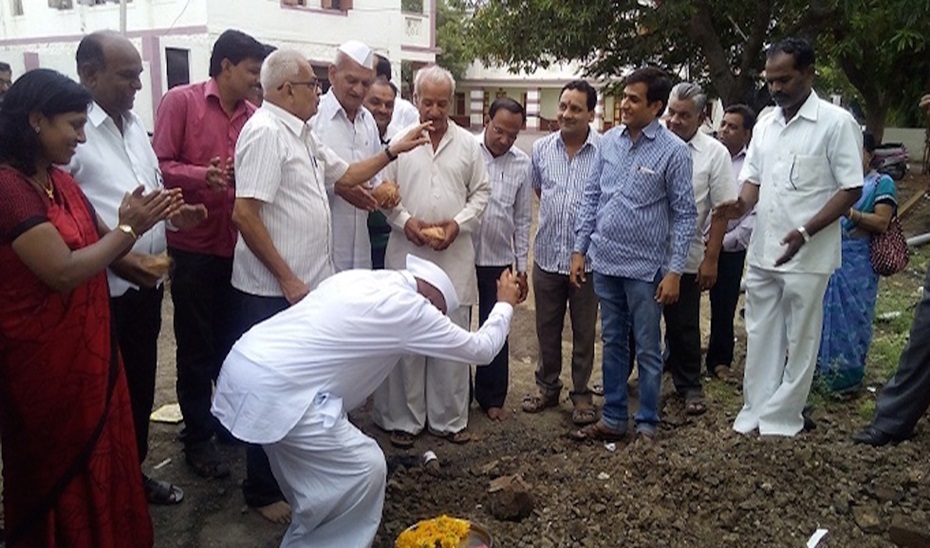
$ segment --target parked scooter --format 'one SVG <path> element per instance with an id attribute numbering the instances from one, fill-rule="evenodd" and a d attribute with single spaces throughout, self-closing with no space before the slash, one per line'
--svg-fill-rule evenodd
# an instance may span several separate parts
<path id="1" fill-rule="evenodd" d="M 877 146 L 874 152 L 874 160 L 877 171 L 890 176 L 895 180 L 901 180 L 908 172 L 910 167 L 908 163 L 909 158 L 906 146 L 902 143 L 886 143 Z"/>

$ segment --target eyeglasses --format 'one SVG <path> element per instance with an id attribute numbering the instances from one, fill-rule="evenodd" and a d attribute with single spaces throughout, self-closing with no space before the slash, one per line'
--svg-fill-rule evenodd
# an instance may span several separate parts
<path id="1" fill-rule="evenodd" d="M 297 86 L 304 85 L 309 87 L 312 89 L 316 89 L 321 87 L 321 82 L 315 78 L 309 81 L 297 82 L 293 82 L 289 81 L 282 84 L 277 88 L 278 91 L 282 90 L 286 85 Z"/>

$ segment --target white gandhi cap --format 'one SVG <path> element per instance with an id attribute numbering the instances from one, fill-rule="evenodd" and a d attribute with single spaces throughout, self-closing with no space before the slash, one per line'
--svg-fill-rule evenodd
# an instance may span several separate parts
<path id="1" fill-rule="evenodd" d="M 337 49 L 360 65 L 367 68 L 373 68 L 373 51 L 365 44 L 356 40 L 349 40 L 338 47 Z"/>
<path id="2" fill-rule="evenodd" d="M 441 292 L 446 303 L 447 314 L 451 313 L 459 307 L 459 302 L 456 291 L 451 281 L 448 276 L 442 269 L 432 262 L 410 254 L 406 256 L 406 265 L 407 269 L 414 277 L 419 278 L 433 286 Z"/>

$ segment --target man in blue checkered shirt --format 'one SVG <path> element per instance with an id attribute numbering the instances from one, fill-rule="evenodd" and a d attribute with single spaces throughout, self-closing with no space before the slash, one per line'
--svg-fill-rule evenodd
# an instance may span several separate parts
<path id="1" fill-rule="evenodd" d="M 639 408 L 635 416 L 637 437 L 651 444 L 654 440 L 659 419 L 658 408 L 662 369 L 660 320 L 663 306 L 677 301 L 681 274 L 687 259 L 691 237 L 695 233 L 697 215 L 692 184 L 692 163 L 687 145 L 657 121 L 665 109 L 671 87 L 670 79 L 661 69 L 646 67 L 632 72 L 625 80 L 621 108 L 621 125 L 605 134 L 594 165 L 586 182 L 580 211 L 575 226 L 575 242 L 570 273 L 573 283 L 583 283 L 585 252 L 591 259 L 596 293 L 601 305 L 605 402 L 600 420 L 573 433 L 577 440 L 621 440 L 628 430 L 627 383 L 630 350 L 627 337 L 632 325 L 639 371 Z"/>

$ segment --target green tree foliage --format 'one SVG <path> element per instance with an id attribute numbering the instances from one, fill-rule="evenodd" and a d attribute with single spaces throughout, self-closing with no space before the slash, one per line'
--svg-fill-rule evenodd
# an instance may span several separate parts
<path id="1" fill-rule="evenodd" d="M 436 18 L 436 36 L 437 46 L 441 50 L 436 59 L 437 64 L 450 71 L 457 81 L 462 78 L 475 57 L 466 35 L 466 21 L 468 16 L 466 3 L 462 0 L 438 0 Z"/>
<path id="2" fill-rule="evenodd" d="M 468 39 L 476 56 L 484 61 L 530 71 L 558 61 L 581 61 L 587 75 L 602 78 L 619 76 L 630 68 L 652 63 L 701 83 L 725 103 L 745 102 L 760 108 L 769 101 L 761 82 L 765 46 L 787 36 L 801 36 L 816 43 L 821 74 L 816 87 L 825 93 L 838 92 L 848 98 L 851 88 L 868 127 L 879 136 L 889 115 L 897 121 L 917 122 L 916 100 L 930 88 L 930 0 L 758 0 L 752 3 L 739 0 L 589 0 L 581 3 L 558 0 L 473 0 L 474 15 L 468 26 Z"/>
<path id="3" fill-rule="evenodd" d="M 477 54 L 483 61 L 501 63 L 516 69 L 533 70 L 559 60 L 581 61 L 588 75 L 599 77 L 618 76 L 630 67 L 652 64 L 677 72 L 684 71 L 690 79 L 703 83 L 727 104 L 738 102 L 759 103 L 760 74 L 764 63 L 763 47 L 774 39 L 791 35 L 814 35 L 833 15 L 833 0 L 760 0 L 753 2 L 738 0 L 591 0 L 584 2 L 566 2 L 558 0 L 498 0 L 477 3 L 468 33 Z"/>
<path id="4" fill-rule="evenodd" d="M 922 125 L 926 118 L 918 113 L 917 99 L 930 88 L 930 0 L 839 0 L 837 16 L 828 33 L 821 37 L 821 46 L 835 65 L 841 69 L 861 98 L 866 127 L 880 139 L 888 119 L 900 125 Z"/>

